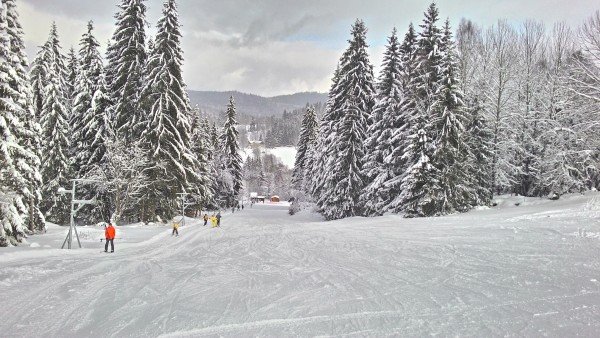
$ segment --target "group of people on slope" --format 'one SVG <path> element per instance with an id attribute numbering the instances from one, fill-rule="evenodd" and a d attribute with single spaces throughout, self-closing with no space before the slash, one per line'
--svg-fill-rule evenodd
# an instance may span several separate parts
<path id="1" fill-rule="evenodd" d="M 105 229 L 105 248 L 104 252 L 108 252 L 108 247 L 110 242 L 111 249 L 110 253 L 114 252 L 114 242 L 116 231 L 113 225 L 109 222 Z M 221 217 L 222 217 L 220 212 L 215 214 L 213 213 L 210 217 L 206 212 L 203 216 L 203 220 L 204 222 L 203 226 L 206 226 L 209 220 L 210 220 L 213 228 L 220 227 Z M 178 236 L 179 223 L 174 221 L 173 225 L 172 236 L 174 235 Z"/>
<path id="2" fill-rule="evenodd" d="M 209 218 L 208 214 L 205 213 L 203 216 L 203 220 L 204 222 L 203 226 L 206 226 L 208 221 L 210 220 L 213 228 L 216 227 L 220 227 L 221 215 L 219 211 L 217 214 L 215 214 L 213 213 Z"/>

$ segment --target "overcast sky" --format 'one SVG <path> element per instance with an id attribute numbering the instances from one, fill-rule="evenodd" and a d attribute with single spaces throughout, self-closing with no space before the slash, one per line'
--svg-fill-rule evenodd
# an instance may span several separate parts
<path id="1" fill-rule="evenodd" d="M 418 25 L 429 2 L 420 0 L 235 0 L 179 0 L 180 20 L 183 27 L 184 76 L 189 88 L 199 90 L 235 90 L 268 96 L 305 91 L 327 92 L 332 72 L 349 36 L 350 26 L 359 17 L 367 23 L 371 60 L 377 71 L 386 39 L 395 25 L 402 36 L 411 21 Z M 77 45 L 89 19 L 96 24 L 96 35 L 104 48 L 113 31 L 117 0 L 17 0 L 26 35 L 28 52 L 31 60 L 38 47 L 46 40 L 51 22 L 56 20 L 64 50 Z M 564 20 L 574 28 L 600 7 L 598 0 L 437 0 L 442 18 L 449 17 L 454 28 L 463 16 L 482 25 L 491 25 L 502 17 L 516 23 L 532 17 L 549 25 Z M 162 9 L 163 0 L 147 0 L 149 32 L 154 35 L 154 28 Z"/>

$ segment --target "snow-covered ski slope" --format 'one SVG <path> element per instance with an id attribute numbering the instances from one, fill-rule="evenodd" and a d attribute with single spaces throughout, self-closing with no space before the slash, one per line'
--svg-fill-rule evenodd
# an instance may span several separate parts
<path id="1" fill-rule="evenodd" d="M 46 242 L 39 236 L 29 240 L 49 243 L 35 248 L 12 248 L 0 250 L 0 337 L 92 337 L 215 336 L 238 337 L 253 336 L 274 337 L 297 336 L 506 336 L 600 336 L 600 194 L 590 193 L 585 196 L 568 196 L 558 201 L 528 200 L 517 208 L 510 198 L 497 208 L 432 219 L 406 219 L 396 216 L 325 222 L 306 212 L 290 218 L 282 206 L 256 205 L 243 211 L 224 215 L 222 228 L 203 227 L 197 223 L 180 229 L 180 238 L 171 237 L 168 228 L 121 227 L 114 254 L 100 253 L 101 243 L 91 239 L 83 244 L 89 249 L 66 251 L 44 248 L 44 245 L 59 246 L 65 229 L 52 228 Z"/>

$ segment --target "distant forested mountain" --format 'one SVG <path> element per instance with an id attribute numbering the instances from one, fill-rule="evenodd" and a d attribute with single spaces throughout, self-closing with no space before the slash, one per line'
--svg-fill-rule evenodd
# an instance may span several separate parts
<path id="1" fill-rule="evenodd" d="M 266 97 L 234 91 L 219 92 L 217 91 L 196 91 L 190 90 L 188 91 L 192 107 L 198 106 L 202 111 L 211 115 L 224 111 L 230 96 L 234 97 L 239 114 L 261 117 L 274 115 L 281 116 L 283 112 L 305 107 L 307 103 L 312 104 L 321 103 L 325 103 L 327 97 L 327 93 L 308 92 L 270 97 Z"/>

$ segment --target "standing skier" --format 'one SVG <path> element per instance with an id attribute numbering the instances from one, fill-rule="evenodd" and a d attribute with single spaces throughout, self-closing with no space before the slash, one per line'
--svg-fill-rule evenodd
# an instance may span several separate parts
<path id="1" fill-rule="evenodd" d="M 218 221 L 217 217 L 213 214 L 210 219 L 211 221 L 212 227 L 214 228 L 218 226 Z"/>
<path id="2" fill-rule="evenodd" d="M 106 241 L 105 246 L 105 252 L 108 252 L 108 247 L 110 241 L 111 247 L 111 253 L 114 252 L 114 240 L 116 232 L 115 228 L 113 227 L 112 223 L 109 223 L 107 228 L 105 230 L 105 237 Z"/>
<path id="3" fill-rule="evenodd" d="M 209 218 L 209 216 L 205 213 L 203 217 L 204 222 L 203 226 L 206 226 L 207 224 L 207 222 Z"/>
<path id="4" fill-rule="evenodd" d="M 219 211 L 216 216 L 217 222 L 217 226 L 220 226 L 221 216 L 220 211 Z"/>
<path id="5" fill-rule="evenodd" d="M 172 236 L 175 235 L 178 237 L 179 235 L 178 233 L 179 223 L 176 222 L 174 223 L 173 224 Z"/>

